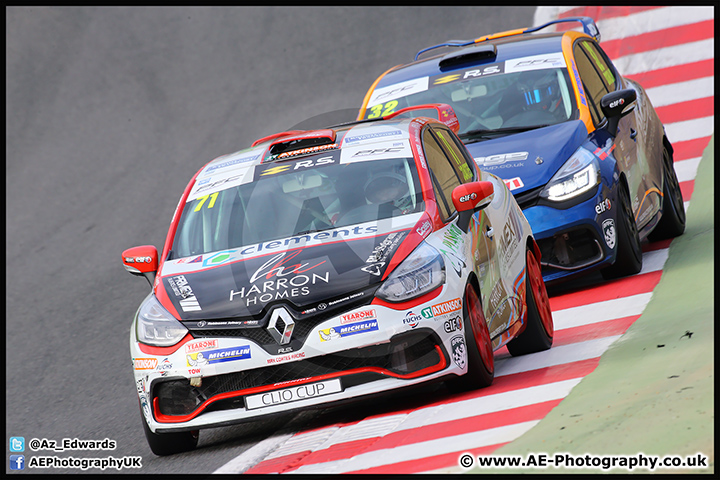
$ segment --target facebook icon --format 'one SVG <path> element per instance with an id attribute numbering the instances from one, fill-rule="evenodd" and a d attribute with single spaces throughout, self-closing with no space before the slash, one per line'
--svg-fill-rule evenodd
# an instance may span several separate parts
<path id="1" fill-rule="evenodd" d="M 24 455 L 10 455 L 10 469 L 13 470 L 24 470 L 25 462 Z"/>

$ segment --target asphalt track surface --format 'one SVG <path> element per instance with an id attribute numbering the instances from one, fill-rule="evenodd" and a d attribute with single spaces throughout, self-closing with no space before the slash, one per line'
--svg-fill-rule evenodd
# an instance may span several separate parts
<path id="1" fill-rule="evenodd" d="M 208 160 L 244 148 L 259 137 L 284 130 L 317 115 L 358 107 L 370 83 L 389 67 L 412 60 L 418 49 L 450 39 L 475 38 L 481 34 L 532 25 L 534 7 L 414 8 L 324 8 L 252 7 L 232 8 L 7 7 L 6 20 L 6 443 L 11 436 L 54 440 L 73 439 L 115 440 L 118 446 L 112 451 L 46 451 L 36 453 L 63 458 L 142 457 L 142 470 L 122 473 L 210 473 L 288 422 L 287 417 L 248 428 L 229 427 L 201 432 L 199 450 L 167 458 L 153 456 L 142 433 L 128 347 L 131 317 L 150 288 L 144 280 L 127 275 L 120 262 L 120 252 L 134 245 L 152 244 L 161 249 L 176 204 L 189 179 Z M 34 469 L 32 473 L 99 473 L 98 469 Z"/>

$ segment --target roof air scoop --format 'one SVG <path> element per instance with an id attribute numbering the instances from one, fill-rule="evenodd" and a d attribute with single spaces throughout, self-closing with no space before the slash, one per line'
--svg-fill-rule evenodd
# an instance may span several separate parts
<path id="1" fill-rule="evenodd" d="M 481 61 L 494 59 L 497 55 L 497 47 L 493 44 L 482 44 L 472 47 L 464 48 L 459 51 L 452 52 L 447 54 L 440 60 L 439 64 L 440 70 L 460 64 L 470 62 L 476 63 Z"/>
<path id="2" fill-rule="evenodd" d="M 271 144 L 268 151 L 270 160 L 277 160 L 289 157 L 319 152 L 327 149 L 338 148 L 335 143 L 336 133 L 333 129 L 322 129 L 294 135 L 281 137 Z"/>

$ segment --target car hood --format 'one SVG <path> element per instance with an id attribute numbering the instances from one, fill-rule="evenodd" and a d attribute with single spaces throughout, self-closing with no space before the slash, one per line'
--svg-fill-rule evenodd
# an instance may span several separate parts
<path id="1" fill-rule="evenodd" d="M 481 169 L 492 173 L 506 180 L 519 178 L 521 182 L 516 182 L 510 187 L 513 195 L 545 185 L 572 154 L 587 139 L 588 133 L 584 123 L 580 119 L 502 137 L 466 144 L 468 150 Z"/>
<path id="2" fill-rule="evenodd" d="M 314 233 L 164 262 L 160 274 L 162 284 L 156 291 L 161 302 L 174 308 L 182 321 L 236 319 L 231 323 L 250 326 L 260 324 L 268 309 L 276 304 L 283 304 L 299 318 L 324 310 L 347 306 L 360 301 L 369 302 L 388 268 L 402 260 L 422 239 L 414 228 L 421 218 L 424 222 L 428 218 L 419 213 L 395 218 Z"/>

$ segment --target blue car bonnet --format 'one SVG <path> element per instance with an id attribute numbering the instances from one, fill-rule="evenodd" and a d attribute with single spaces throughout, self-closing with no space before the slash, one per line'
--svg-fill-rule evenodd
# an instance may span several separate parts
<path id="1" fill-rule="evenodd" d="M 580 145 L 587 141 L 588 133 L 584 123 L 580 119 L 559 124 L 497 138 L 467 144 L 466 147 L 475 160 L 480 169 L 490 172 L 506 180 L 520 177 L 523 186 L 513 190 L 513 195 L 545 185 Z"/>

